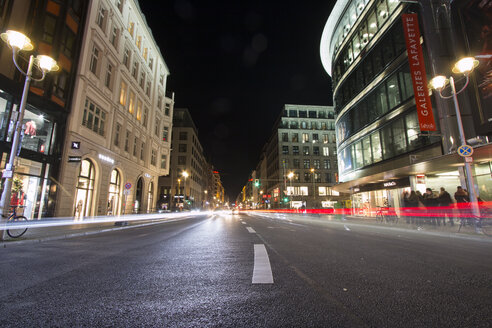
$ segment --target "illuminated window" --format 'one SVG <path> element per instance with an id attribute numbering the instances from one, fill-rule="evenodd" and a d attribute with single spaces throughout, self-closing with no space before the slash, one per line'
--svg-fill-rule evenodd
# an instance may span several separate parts
<path id="1" fill-rule="evenodd" d="M 133 114 L 135 110 L 135 95 L 133 91 L 130 91 L 129 98 L 129 113 Z"/>
<path id="2" fill-rule="evenodd" d="M 122 79 L 121 83 L 120 92 L 120 101 L 119 99 L 120 104 L 124 106 L 126 105 L 127 91 L 127 85 Z"/>
<path id="3" fill-rule="evenodd" d="M 132 22 L 130 22 L 128 27 L 128 31 L 133 38 L 134 28 L 134 23 Z"/>
<path id="4" fill-rule="evenodd" d="M 137 101 L 137 111 L 136 116 L 137 120 L 139 120 L 140 121 L 142 117 L 142 102 L 139 98 Z"/>

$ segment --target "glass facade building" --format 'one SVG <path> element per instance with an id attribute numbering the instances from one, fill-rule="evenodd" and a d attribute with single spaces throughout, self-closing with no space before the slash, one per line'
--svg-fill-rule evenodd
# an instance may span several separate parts
<path id="1" fill-rule="evenodd" d="M 470 53 L 471 49 L 457 45 L 457 53 L 449 54 L 451 46 L 434 42 L 432 35 L 438 35 L 428 21 L 434 11 L 433 0 L 422 6 L 405 3 L 398 0 L 338 0 L 334 7 L 324 29 L 320 46 L 320 53 L 323 65 L 333 82 L 334 105 L 336 116 L 336 136 L 339 178 L 340 183 L 335 189 L 344 192 L 352 192 L 351 208 L 373 208 L 387 204 L 399 207 L 404 189 L 424 190 L 428 186 L 437 191 L 442 185 L 454 193 L 456 186 L 464 184 L 455 164 L 463 161 L 455 154 L 459 141 L 452 102 L 446 103 L 436 96 L 431 98 L 438 131 L 429 132 L 420 130 L 402 21 L 402 13 L 418 13 L 425 64 L 428 81 L 443 68 L 444 54 L 450 63 L 461 53 Z M 475 108 L 480 108 L 480 102 L 471 99 L 470 95 L 478 90 L 474 84 L 459 100 L 463 103 L 462 116 L 468 138 L 477 138 L 475 117 L 485 117 L 484 113 L 474 113 Z M 441 17 L 443 27 L 447 18 L 451 21 L 469 17 L 472 12 L 468 7 L 479 6 L 478 0 L 468 5 L 463 1 L 455 1 L 448 17 Z M 466 35 L 466 24 L 456 24 L 462 31 L 450 30 L 455 33 L 454 39 L 447 34 L 445 40 L 459 40 Z M 488 164 L 491 160 L 484 155 L 481 165 Z M 444 179 L 438 174 L 449 173 Z M 436 62 L 441 62 L 441 67 L 436 67 Z"/>

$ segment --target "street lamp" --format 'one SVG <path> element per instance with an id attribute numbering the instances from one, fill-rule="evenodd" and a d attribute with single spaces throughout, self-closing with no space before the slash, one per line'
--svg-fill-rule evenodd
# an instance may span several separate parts
<path id="1" fill-rule="evenodd" d="M 8 30 L 0 35 L 1 39 L 6 42 L 13 52 L 13 61 L 16 68 L 25 76 L 26 76 L 20 105 L 19 112 L 14 119 L 14 123 L 15 127 L 9 160 L 3 172 L 2 178 L 5 178 L 2 194 L 0 201 L 0 219 L 9 212 L 9 208 L 11 195 L 12 181 L 15 169 L 14 165 L 15 159 L 20 149 L 19 145 L 21 137 L 22 124 L 31 80 L 38 81 L 42 81 L 47 73 L 51 71 L 56 71 L 59 69 L 55 60 L 48 56 L 43 55 L 39 55 L 35 57 L 31 54 L 26 72 L 23 71 L 18 64 L 16 59 L 17 55 L 20 51 L 31 51 L 34 47 L 29 38 L 18 31 Z M 33 65 L 36 65 L 42 74 L 41 78 L 37 79 L 32 76 Z"/>
<path id="2" fill-rule="evenodd" d="M 183 171 L 182 173 L 182 177 L 184 177 L 184 205 L 186 205 L 186 199 L 187 201 L 186 192 L 186 180 L 189 175 L 190 174 L 186 171 Z"/>
<path id="3" fill-rule="evenodd" d="M 441 98 L 446 99 L 452 98 L 453 100 L 456 113 L 457 123 L 461 142 L 461 146 L 466 146 L 466 141 L 461 116 L 457 95 L 465 90 L 469 82 L 469 75 L 478 64 L 479 62 L 472 57 L 466 57 L 458 61 L 454 66 L 452 70 L 455 74 L 462 73 L 466 78 L 466 84 L 458 91 L 456 91 L 455 84 L 453 76 L 450 76 L 449 79 L 444 76 L 436 76 L 429 83 L 432 88 L 437 90 Z M 470 164 L 465 157 L 464 159 L 464 163 L 466 174 L 466 178 L 473 214 L 478 217 L 480 213 L 477 201 L 477 196 L 475 191 L 473 177 Z M 443 96 L 442 91 L 448 82 L 451 88 L 451 96 Z"/>
<path id="4" fill-rule="evenodd" d="M 293 172 L 289 172 L 287 176 L 289 178 L 291 191 L 293 197 L 294 193 L 294 192 L 292 188 L 292 178 L 294 177 L 294 173 Z M 291 197 L 290 207 L 292 207 L 292 199 Z M 289 195 L 290 197 L 290 194 Z"/>

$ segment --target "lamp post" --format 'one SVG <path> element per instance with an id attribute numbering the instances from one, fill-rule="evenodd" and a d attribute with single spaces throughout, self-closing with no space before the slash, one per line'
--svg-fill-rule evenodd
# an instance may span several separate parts
<path id="1" fill-rule="evenodd" d="M 469 75 L 478 64 L 478 61 L 471 57 L 466 57 L 457 62 L 452 69 L 453 73 L 462 73 L 466 78 L 466 84 L 458 91 L 456 91 L 455 82 L 453 76 L 450 76 L 449 79 L 444 76 L 435 76 L 430 82 L 430 86 L 438 91 L 440 97 L 444 99 L 448 99 L 452 98 L 453 100 L 456 113 L 457 123 L 460 136 L 461 146 L 466 146 L 466 141 L 461 116 L 457 95 L 466 89 L 469 82 Z M 475 216 L 479 217 L 480 213 L 477 201 L 477 196 L 475 190 L 473 177 L 470 163 L 465 156 L 464 161 L 467 185 L 471 203 L 472 211 Z M 443 96 L 442 91 L 448 82 L 451 89 L 451 96 Z"/>
<path id="2" fill-rule="evenodd" d="M 310 170 L 312 174 L 313 184 L 313 200 L 314 206 L 313 206 L 315 209 L 316 205 L 316 199 L 315 182 L 315 170 L 314 168 L 310 168 L 312 169 Z"/>
<path id="3" fill-rule="evenodd" d="M 13 54 L 12 58 L 15 66 L 24 76 L 26 76 L 18 114 L 14 119 L 15 128 L 13 134 L 13 139 L 9 159 L 3 172 L 2 178 L 5 178 L 2 194 L 0 201 L 0 215 L 4 215 L 8 214 L 9 210 L 11 195 L 12 181 L 15 170 L 14 163 L 20 149 L 22 123 L 23 119 L 29 91 L 29 87 L 31 80 L 38 81 L 42 81 L 47 73 L 51 71 L 56 71 L 59 69 L 55 60 L 48 56 L 42 55 L 35 56 L 30 55 L 28 65 L 26 73 L 21 69 L 16 60 L 17 54 L 21 51 L 31 51 L 34 47 L 29 38 L 23 34 L 12 30 L 8 30 L 0 35 L 1 39 L 7 43 L 12 50 Z M 33 65 L 38 67 L 42 74 L 41 78 L 37 79 L 32 76 Z M 0 220 L 4 220 L 3 216 L 0 216 Z"/>
<path id="4" fill-rule="evenodd" d="M 290 188 L 292 193 L 292 197 L 293 195 L 294 193 L 292 187 L 292 178 L 294 177 L 294 173 L 293 172 L 289 172 L 287 176 L 289 178 L 290 184 Z M 292 208 L 292 198 L 290 200 L 290 208 Z M 290 193 L 289 196 L 291 196 Z"/>
<path id="5" fill-rule="evenodd" d="M 184 171 L 182 172 L 182 176 L 184 179 L 184 207 L 186 204 L 186 199 L 187 201 L 186 192 L 186 180 L 189 175 L 190 174 L 186 171 Z"/>

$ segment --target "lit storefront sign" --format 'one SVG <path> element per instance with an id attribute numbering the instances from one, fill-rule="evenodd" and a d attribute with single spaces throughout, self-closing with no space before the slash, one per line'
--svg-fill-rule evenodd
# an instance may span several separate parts
<path id="1" fill-rule="evenodd" d="M 392 189 L 408 187 L 410 186 L 410 181 L 409 176 L 405 178 L 398 179 L 396 180 L 386 181 L 378 183 L 368 184 L 352 188 L 353 193 L 362 192 L 375 190 L 388 189 Z"/>
<path id="2" fill-rule="evenodd" d="M 100 159 L 105 162 L 112 164 L 114 164 L 114 159 L 111 158 L 107 156 L 100 154 L 98 155 L 99 159 Z"/>
<path id="3" fill-rule="evenodd" d="M 408 55 L 408 59 L 411 73 L 419 123 L 421 131 L 435 131 L 436 127 L 427 85 L 427 80 L 426 76 L 424 59 L 422 49 L 420 42 L 420 34 L 417 14 L 402 14 L 403 27 L 406 43 L 406 47 Z"/>

